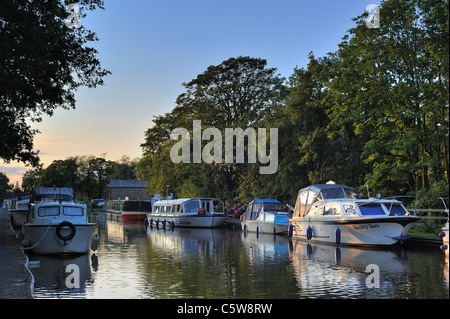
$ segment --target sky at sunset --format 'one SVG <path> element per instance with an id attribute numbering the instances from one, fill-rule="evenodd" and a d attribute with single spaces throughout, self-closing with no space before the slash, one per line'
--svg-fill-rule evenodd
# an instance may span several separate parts
<path id="1" fill-rule="evenodd" d="M 104 156 L 108 160 L 116 160 L 125 155 L 135 158 L 142 156 L 140 144 L 144 142 L 144 132 L 150 127 L 154 116 L 170 112 L 174 107 L 177 96 L 184 92 L 182 82 L 188 82 L 204 71 L 211 65 L 217 65 L 230 57 L 247 56 L 266 59 L 269 67 L 275 67 L 281 75 L 287 78 L 292 74 L 295 67 L 306 67 L 311 50 L 317 58 L 336 50 L 347 30 L 354 26 L 352 19 L 363 13 L 369 4 L 380 4 L 380 0 L 270 0 L 167 0 L 163 1 L 133 0 L 105 0 L 106 10 L 91 12 L 79 22 L 97 33 L 100 40 L 92 44 L 99 52 L 98 56 L 103 67 L 113 72 L 105 80 L 105 85 L 94 89 L 80 88 L 76 94 L 76 110 L 57 109 L 52 117 L 44 116 L 42 123 L 33 123 L 32 127 L 41 131 L 34 139 L 35 150 L 39 150 L 45 168 L 54 160 L 80 155 Z M 0 161 L 0 171 L 6 173 L 11 182 L 20 181 L 22 175 L 28 168 L 19 163 L 6 164 Z"/>

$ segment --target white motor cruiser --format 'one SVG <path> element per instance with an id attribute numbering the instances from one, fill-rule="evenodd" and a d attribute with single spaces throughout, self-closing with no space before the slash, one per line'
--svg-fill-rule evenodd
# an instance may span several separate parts
<path id="1" fill-rule="evenodd" d="M 221 227 L 225 223 L 226 217 L 224 210 L 224 204 L 222 200 L 217 198 L 189 198 L 185 199 L 161 200 L 154 203 L 152 208 L 152 212 L 147 215 L 147 221 L 150 226 L 163 227 L 173 226 L 176 227 L 204 227 L 208 228 Z"/>
<path id="2" fill-rule="evenodd" d="M 12 209 L 11 210 L 11 219 L 14 227 L 19 227 L 24 223 L 26 222 L 28 211 L 29 201 L 31 200 L 27 199 L 19 199 L 16 203 L 16 207 Z"/>
<path id="3" fill-rule="evenodd" d="M 249 203 L 245 213 L 244 213 L 241 225 L 243 231 L 246 231 L 259 233 L 280 234 L 288 231 L 289 223 L 289 213 L 284 210 L 282 203 L 277 200 L 271 199 L 256 199 Z"/>
<path id="4" fill-rule="evenodd" d="M 42 254 L 82 254 L 88 252 L 96 224 L 88 222 L 87 209 L 86 205 L 74 202 L 73 193 L 73 188 L 37 188 L 33 189 L 30 200 L 30 205 L 27 220 L 22 226 L 23 246 L 35 253 Z"/>
<path id="5" fill-rule="evenodd" d="M 317 242 L 364 246 L 392 246 L 400 244 L 408 239 L 407 234 L 414 223 L 418 221 L 420 217 L 410 215 L 400 201 L 393 199 L 381 199 L 375 198 L 363 199 L 359 191 L 345 185 L 329 184 L 319 184 L 310 186 L 299 191 L 293 217 L 290 221 L 289 235 L 301 239 Z"/>

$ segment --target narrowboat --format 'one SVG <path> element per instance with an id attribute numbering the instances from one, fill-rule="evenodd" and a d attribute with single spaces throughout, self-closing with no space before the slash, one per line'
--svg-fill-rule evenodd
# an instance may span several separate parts
<path id="1" fill-rule="evenodd" d="M 127 198 L 124 200 L 109 200 L 107 206 L 106 211 L 110 213 L 120 215 L 123 221 L 145 221 L 148 213 L 151 212 L 152 206 L 152 202 L 149 200 L 135 200 Z"/>

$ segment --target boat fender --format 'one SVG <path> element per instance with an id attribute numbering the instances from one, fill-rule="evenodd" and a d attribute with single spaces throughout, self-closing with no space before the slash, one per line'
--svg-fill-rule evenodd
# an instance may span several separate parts
<path id="1" fill-rule="evenodd" d="M 339 245 L 341 241 L 341 231 L 338 226 L 335 232 L 335 241 L 337 245 Z"/>
<path id="2" fill-rule="evenodd" d="M 64 221 L 57 225 L 56 230 L 56 236 L 61 240 L 65 242 L 70 240 L 74 237 L 76 233 L 76 229 L 74 225 L 70 222 L 66 221 Z M 68 235 L 64 236 L 61 233 L 61 229 L 64 227 L 69 227 L 71 231 L 70 232 Z"/>
<path id="3" fill-rule="evenodd" d="M 99 243 L 99 235 L 97 234 L 95 234 L 92 240 L 91 247 L 91 248 L 93 251 L 97 250 Z"/>
<path id="4" fill-rule="evenodd" d="M 439 237 L 443 238 L 443 236 L 444 238 L 446 234 L 444 233 L 446 232 L 441 232 L 440 234 L 439 232 Z"/>
<path id="5" fill-rule="evenodd" d="M 309 240 L 313 237 L 312 233 L 312 229 L 311 226 L 308 226 L 307 231 L 307 239 Z"/>
<path id="6" fill-rule="evenodd" d="M 441 245 L 440 248 L 442 250 L 447 250 L 448 249 L 448 245 L 444 244 L 445 245 Z"/>
<path id="7" fill-rule="evenodd" d="M 277 231 L 276 233 L 276 228 L 274 225 L 273 230 L 273 234 L 276 235 Z"/>
<path id="8" fill-rule="evenodd" d="M 244 232 L 247 232 L 248 231 L 247 226 L 248 225 L 244 224 Z"/>
<path id="9" fill-rule="evenodd" d="M 288 232 L 288 236 L 291 237 L 293 236 L 293 226 L 291 223 L 289 226 Z"/>

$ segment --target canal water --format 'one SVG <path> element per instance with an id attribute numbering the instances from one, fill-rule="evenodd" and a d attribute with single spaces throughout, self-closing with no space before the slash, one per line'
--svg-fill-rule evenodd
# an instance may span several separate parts
<path id="1" fill-rule="evenodd" d="M 227 228 L 219 229 L 187 229 L 177 228 L 170 230 L 144 228 L 144 223 L 124 223 L 110 214 L 98 213 L 96 217 L 100 239 L 98 250 L 75 258 L 60 258 L 29 255 L 31 261 L 40 261 L 31 270 L 35 278 L 34 298 L 162 298 L 167 299 L 184 298 L 191 299 L 195 298 L 226 299 L 237 298 L 252 299 L 256 298 L 283 299 L 313 298 L 398 299 L 414 298 L 421 299 L 449 299 L 449 278 L 448 257 L 438 249 L 415 249 L 381 250 L 350 248 L 306 243 L 283 236 L 244 234 L 238 229 Z"/>

